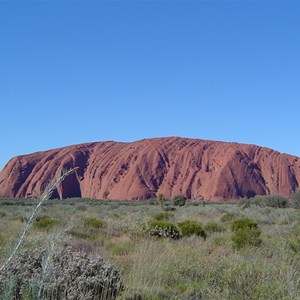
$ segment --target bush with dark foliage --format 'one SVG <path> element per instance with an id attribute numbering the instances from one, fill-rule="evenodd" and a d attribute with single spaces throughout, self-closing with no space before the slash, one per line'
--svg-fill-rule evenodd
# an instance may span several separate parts
<path id="1" fill-rule="evenodd" d="M 231 226 L 231 231 L 232 229 L 233 234 L 231 238 L 233 242 L 233 247 L 238 250 L 246 246 L 258 246 L 261 244 L 262 240 L 259 238 L 261 234 L 261 230 L 258 228 L 258 224 L 254 221 L 248 218 L 241 218 L 234 221 Z"/>
<path id="2" fill-rule="evenodd" d="M 185 196 L 181 195 L 177 195 L 173 197 L 172 200 L 174 205 L 177 206 L 184 206 L 186 202 L 187 198 Z"/>
<path id="3" fill-rule="evenodd" d="M 196 222 L 188 220 L 189 221 L 186 221 L 178 223 L 178 226 L 181 230 L 182 236 L 190 236 L 194 235 L 204 237 L 202 238 L 206 238 L 206 234 L 204 230 L 201 226 L 201 225 Z"/>
<path id="4" fill-rule="evenodd" d="M 146 225 L 144 229 L 149 235 L 153 236 L 162 237 L 166 237 L 174 239 L 178 239 L 180 237 L 180 233 L 179 230 L 175 224 L 168 222 L 160 220 L 150 220 Z"/>

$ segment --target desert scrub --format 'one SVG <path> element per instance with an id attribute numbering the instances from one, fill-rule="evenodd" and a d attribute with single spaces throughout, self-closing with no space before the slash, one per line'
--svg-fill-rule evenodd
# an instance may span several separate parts
<path id="1" fill-rule="evenodd" d="M 41 210 L 43 204 L 51 197 L 53 193 L 56 189 L 58 185 L 62 183 L 65 178 L 76 171 L 79 167 L 75 167 L 71 169 L 66 171 L 62 171 L 61 175 L 50 184 L 49 188 L 47 188 L 41 196 L 41 197 L 35 205 L 35 206 L 31 213 L 29 218 L 20 235 L 20 237 L 14 248 L 9 256 L 4 263 L 0 268 L 0 273 L 9 265 L 19 250 L 21 246 L 24 242 L 27 235 L 32 225 L 35 221 L 38 215 L 38 214 Z"/>
<path id="2" fill-rule="evenodd" d="M 162 213 L 158 213 L 153 216 L 153 219 L 160 221 L 167 221 L 173 218 L 174 217 L 174 213 L 168 212 L 160 212 Z"/>
<path id="3" fill-rule="evenodd" d="M 88 217 L 84 219 L 84 225 L 88 227 L 91 227 L 97 229 L 102 228 L 104 226 L 105 222 L 100 219 L 89 217 Z"/>
<path id="4" fill-rule="evenodd" d="M 178 227 L 180 228 L 182 236 L 190 236 L 194 235 L 204 237 L 202 238 L 206 238 L 206 234 L 204 230 L 201 226 L 201 225 L 196 222 L 187 220 L 189 221 L 185 221 L 178 223 Z"/>
<path id="5" fill-rule="evenodd" d="M 158 205 L 160 205 L 162 210 L 164 210 L 165 202 L 166 201 L 165 197 L 163 193 L 159 193 L 156 198 L 156 201 Z"/>
<path id="6" fill-rule="evenodd" d="M 289 206 L 289 202 L 287 198 L 283 196 L 279 195 L 258 195 L 252 198 L 246 198 L 240 199 L 238 204 L 243 208 L 246 208 L 251 206 L 252 205 L 263 207 L 283 208 L 287 208 Z"/>
<path id="7" fill-rule="evenodd" d="M 152 236 L 163 237 L 168 237 L 173 239 L 177 239 L 181 236 L 179 230 L 175 224 L 169 222 L 163 221 L 154 220 L 150 220 L 146 225 L 143 225 L 143 229 L 150 235 Z"/>
<path id="8" fill-rule="evenodd" d="M 300 237 L 295 235 L 288 237 L 287 240 L 287 244 L 288 246 L 292 251 L 296 253 L 300 253 Z"/>
<path id="9" fill-rule="evenodd" d="M 297 209 L 300 209 L 300 188 L 297 188 L 295 192 L 293 194 L 290 200 L 290 207 Z"/>
<path id="10" fill-rule="evenodd" d="M 175 195 L 172 199 L 173 205 L 178 206 L 184 206 L 186 202 L 187 198 L 183 195 Z"/>
<path id="11" fill-rule="evenodd" d="M 221 220 L 223 223 L 229 222 L 236 218 L 236 215 L 234 213 L 230 212 L 226 212 L 222 215 Z"/>
<path id="12" fill-rule="evenodd" d="M 233 247 L 238 250 L 246 246 L 258 246 L 261 244 L 262 240 L 259 238 L 261 234 L 261 230 L 258 228 L 258 224 L 252 220 L 248 218 L 241 218 L 234 221 L 231 226 L 231 231 L 232 229 L 233 234 L 231 238 L 233 243 Z"/>
<path id="13" fill-rule="evenodd" d="M 224 232 L 226 231 L 225 227 L 222 226 L 216 223 L 209 223 L 204 226 L 204 228 L 205 232 L 210 233 L 220 232 Z"/>
<path id="14" fill-rule="evenodd" d="M 57 220 L 52 218 L 38 218 L 34 221 L 33 226 L 33 227 L 40 230 L 44 230 L 47 231 L 51 229 L 55 226 L 61 223 Z"/>
<path id="15" fill-rule="evenodd" d="M 121 238 L 113 239 L 108 243 L 107 247 L 108 245 L 109 250 L 113 255 L 122 256 L 126 255 L 134 249 L 135 245 L 134 239 L 133 241 L 130 236 L 123 235 Z"/>
<path id="16" fill-rule="evenodd" d="M 104 261 L 101 256 L 94 254 L 88 254 L 81 251 L 73 251 L 70 247 L 57 249 L 53 254 L 49 253 L 44 249 L 29 250 L 19 253 L 11 264 L 5 268 L 5 272 L 2 272 L 0 276 L 0 293 L 1 297 L 8 292 L 8 286 L 10 286 L 10 299 L 23 299 L 23 295 L 26 294 L 28 299 L 72 299 L 76 300 L 87 299 L 114 299 L 123 290 L 123 284 L 118 270 L 112 265 Z"/>

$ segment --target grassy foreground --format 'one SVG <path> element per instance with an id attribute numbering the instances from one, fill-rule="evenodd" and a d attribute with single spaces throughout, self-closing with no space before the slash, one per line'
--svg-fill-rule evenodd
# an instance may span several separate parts
<path id="1" fill-rule="evenodd" d="M 65 200 L 48 200 L 30 230 L 22 249 L 34 249 L 55 244 L 90 253 L 97 253 L 106 261 L 110 262 L 120 271 L 124 286 L 123 292 L 118 295 L 116 299 L 242 299 L 300 299 L 300 210 L 289 208 L 277 208 L 252 206 L 242 207 L 236 204 L 208 204 L 204 206 L 197 203 L 189 203 L 171 212 L 162 212 L 161 207 L 153 202 L 118 202 L 83 199 L 67 199 Z M 1 199 L 0 204 L 0 262 L 3 263 L 10 253 L 19 234 L 26 223 L 34 206 L 36 200 L 23 200 Z M 204 229 L 205 235 L 186 235 L 175 239 L 167 236 L 160 237 L 149 230 L 146 225 L 153 220 L 170 223 L 177 227 L 185 221 L 194 221 Z M 261 232 L 259 245 L 247 244 L 241 247 L 235 247 L 231 227 L 234 220 L 246 217 L 256 222 Z"/>

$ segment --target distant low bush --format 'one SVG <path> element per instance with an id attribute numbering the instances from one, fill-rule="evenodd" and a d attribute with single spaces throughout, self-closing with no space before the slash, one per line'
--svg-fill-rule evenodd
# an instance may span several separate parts
<path id="1" fill-rule="evenodd" d="M 84 225 L 98 229 L 99 228 L 103 227 L 105 223 L 100 219 L 89 217 L 88 217 L 84 219 Z"/>
<path id="2" fill-rule="evenodd" d="M 110 249 L 113 255 L 125 255 L 129 253 L 134 247 L 134 243 L 131 241 L 124 241 L 116 244 L 112 244 L 110 247 Z"/>
<path id="3" fill-rule="evenodd" d="M 183 195 L 177 195 L 173 197 L 172 200 L 173 204 L 176 206 L 184 206 L 186 202 L 187 198 Z"/>
<path id="4" fill-rule="evenodd" d="M 164 209 L 164 211 L 170 212 L 171 211 L 176 211 L 176 208 L 172 206 L 165 206 Z"/>
<path id="5" fill-rule="evenodd" d="M 287 241 L 288 245 L 291 250 L 296 253 L 300 253 L 300 238 L 297 236 L 292 236 L 287 239 Z"/>
<path id="6" fill-rule="evenodd" d="M 227 230 L 222 226 L 216 223 L 207 223 L 209 224 L 205 225 L 204 230 L 209 233 L 218 232 L 223 232 Z"/>
<path id="7" fill-rule="evenodd" d="M 222 215 L 221 220 L 221 221 L 225 223 L 228 222 L 232 221 L 235 217 L 236 219 L 236 215 L 234 213 L 228 212 L 226 212 Z"/>
<path id="8" fill-rule="evenodd" d="M 182 236 L 190 236 L 194 235 L 204 237 L 202 238 L 206 238 L 206 234 L 204 230 L 201 226 L 201 225 L 196 222 L 187 220 L 189 221 L 186 221 L 178 223 L 178 227 L 180 228 Z"/>
<path id="9" fill-rule="evenodd" d="M 300 209 L 300 188 L 296 189 L 296 190 L 291 197 L 290 202 L 290 206 L 293 208 Z"/>
<path id="10" fill-rule="evenodd" d="M 159 213 L 153 216 L 154 219 L 160 221 L 165 221 L 169 220 L 174 217 L 174 213 L 166 212 L 163 212 Z"/>
<path id="11" fill-rule="evenodd" d="M 247 199 L 247 198 L 240 199 L 239 204 L 241 206 L 244 208 L 250 207 L 251 205 L 255 205 L 261 207 L 266 207 L 281 208 L 285 208 L 289 206 L 289 202 L 287 198 L 283 196 L 279 195 L 259 195 L 252 198 Z"/>
<path id="12" fill-rule="evenodd" d="M 179 230 L 175 224 L 169 222 L 156 220 L 150 220 L 147 224 L 145 228 L 146 231 L 152 236 L 163 237 L 167 237 L 171 238 L 176 239 L 180 237 L 180 234 Z"/>
<path id="13" fill-rule="evenodd" d="M 241 218 L 232 222 L 231 226 L 231 230 L 234 232 L 240 230 L 238 229 L 249 228 L 257 228 L 258 224 L 254 221 L 248 218 Z"/>
<path id="14" fill-rule="evenodd" d="M 87 209 L 87 204 L 83 203 L 79 203 L 76 207 L 76 210 L 81 211 L 86 211 Z"/>
<path id="15" fill-rule="evenodd" d="M 42 218 L 40 219 L 38 218 L 34 221 L 33 226 L 33 227 L 41 230 L 49 230 L 60 223 L 58 220 L 50 218 Z"/>
<path id="16" fill-rule="evenodd" d="M 261 234 L 261 230 L 258 228 L 258 224 L 254 221 L 248 218 L 241 218 L 234 221 L 231 226 L 231 231 L 232 229 L 233 234 L 231 238 L 233 242 L 233 247 L 238 250 L 246 246 L 259 246 L 262 242 L 260 238 L 259 238 Z"/>
<path id="17" fill-rule="evenodd" d="M 161 206 L 162 210 L 164 208 L 165 202 L 166 201 L 165 197 L 163 193 L 158 193 L 156 200 L 157 204 Z"/>

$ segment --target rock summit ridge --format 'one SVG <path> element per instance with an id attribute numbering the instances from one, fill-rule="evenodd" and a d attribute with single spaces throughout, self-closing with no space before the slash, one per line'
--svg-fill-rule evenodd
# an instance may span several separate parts
<path id="1" fill-rule="evenodd" d="M 243 197 L 250 197 L 255 195 L 278 194 L 288 196 L 299 186 L 300 178 L 300 158 L 287 154 L 283 154 L 268 148 L 245 144 L 176 137 L 146 139 L 134 142 L 99 142 L 79 144 L 41 152 L 18 156 L 11 159 L 0 173 L 0 197 L 32 198 L 41 194 L 45 187 L 53 177 L 59 175 L 62 170 L 74 167 L 79 167 L 78 171 L 67 178 L 52 196 L 56 198 L 78 197 L 115 200 L 130 199 L 144 199 L 154 197 L 161 192 L 168 198 L 178 194 L 183 194 L 192 199 L 196 199 L 202 196 L 208 200 L 236 200 Z"/>

